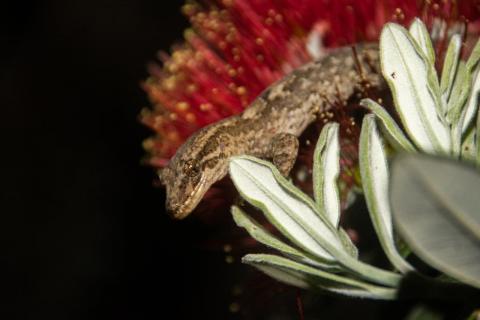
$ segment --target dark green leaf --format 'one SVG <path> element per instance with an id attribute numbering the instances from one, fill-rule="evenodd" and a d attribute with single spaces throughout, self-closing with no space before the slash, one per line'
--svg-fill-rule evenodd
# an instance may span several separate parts
<path id="1" fill-rule="evenodd" d="M 465 283 L 480 288 L 480 175 L 474 168 L 456 161 L 421 155 L 409 155 L 405 154 L 397 158 L 393 164 L 391 186 L 390 190 L 392 207 L 396 225 L 405 240 L 417 255 L 437 269 Z"/>

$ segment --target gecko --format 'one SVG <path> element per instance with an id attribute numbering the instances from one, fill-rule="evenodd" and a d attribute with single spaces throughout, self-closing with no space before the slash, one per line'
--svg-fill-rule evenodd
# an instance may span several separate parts
<path id="1" fill-rule="evenodd" d="M 227 118 L 202 128 L 187 139 L 165 167 L 158 171 L 160 182 L 166 186 L 166 211 L 176 219 L 183 219 L 191 213 L 201 200 L 212 184 L 226 176 L 230 157 L 245 154 L 272 160 L 281 173 L 286 176 L 294 165 L 298 152 L 299 145 L 298 138 L 307 127 L 323 113 L 334 107 L 334 102 L 361 98 L 366 85 L 374 90 L 380 90 L 386 85 L 380 73 L 378 44 L 359 44 L 354 47 L 343 47 L 333 50 L 326 55 L 295 70 L 263 91 L 242 113 Z"/>

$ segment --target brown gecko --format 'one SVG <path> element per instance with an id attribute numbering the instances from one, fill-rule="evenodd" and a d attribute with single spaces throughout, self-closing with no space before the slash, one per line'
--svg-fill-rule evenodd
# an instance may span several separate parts
<path id="1" fill-rule="evenodd" d="M 358 96 L 366 84 L 374 89 L 384 88 L 385 84 L 379 69 L 378 45 L 372 44 L 356 45 L 356 56 L 351 47 L 344 47 L 335 50 L 318 61 L 312 62 L 294 71 L 268 88 L 242 113 L 222 120 L 203 128 L 190 137 L 178 150 L 167 166 L 159 171 L 159 176 L 167 191 L 166 208 L 174 218 L 183 219 L 195 208 L 211 185 L 222 178 L 227 174 L 229 157 L 245 154 L 263 158 L 270 158 L 283 174 L 287 175 L 295 162 L 298 151 L 298 137 L 317 116 L 333 107 L 332 102 L 341 99 L 345 101 Z"/>

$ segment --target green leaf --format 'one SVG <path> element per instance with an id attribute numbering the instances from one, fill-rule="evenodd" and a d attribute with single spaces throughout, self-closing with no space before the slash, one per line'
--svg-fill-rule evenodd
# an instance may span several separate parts
<path id="1" fill-rule="evenodd" d="M 340 149 L 338 135 L 339 124 L 335 123 L 327 123 L 322 130 L 314 152 L 314 160 L 312 178 L 313 176 L 314 193 L 314 197 L 317 204 L 320 209 L 334 226 L 338 226 L 340 218 L 340 199 L 338 190 L 337 181 L 340 171 Z"/>
<path id="2" fill-rule="evenodd" d="M 392 168 L 391 201 L 397 227 L 404 239 L 418 256 L 434 267 L 454 278 L 472 286 L 480 287 L 480 198 L 477 193 L 480 188 L 480 174 L 474 168 L 462 163 L 441 158 L 436 158 L 423 155 L 408 155 L 404 154 L 395 160 Z"/>
<path id="3" fill-rule="evenodd" d="M 444 64 L 442 69 L 442 73 L 440 85 L 444 101 L 449 101 L 449 99 L 455 78 L 461 47 L 461 37 L 459 34 L 455 34 L 451 37 L 444 61 Z"/>
<path id="4" fill-rule="evenodd" d="M 359 298 L 386 299 L 394 299 L 396 294 L 396 290 L 373 285 L 357 280 L 340 275 L 329 273 L 279 256 L 264 254 L 249 254 L 242 258 L 242 262 L 249 264 L 255 267 L 278 280 L 288 284 L 304 288 L 308 288 L 315 287 L 332 292 Z"/>
<path id="5" fill-rule="evenodd" d="M 476 128 L 475 126 L 476 136 L 475 141 L 476 157 L 476 161 L 477 167 L 480 167 L 480 142 L 479 144 L 480 136 L 480 107 L 477 111 Z"/>
<path id="6" fill-rule="evenodd" d="M 381 140 L 376 128 L 375 120 L 373 115 L 368 115 L 364 117 L 360 138 L 360 147 L 359 162 L 363 188 L 371 219 L 375 230 L 384 251 L 395 268 L 404 273 L 414 270 L 401 256 L 396 249 L 395 245 L 390 206 L 388 195 L 388 185 L 389 181 L 387 160 Z"/>
<path id="7" fill-rule="evenodd" d="M 468 68 L 470 72 L 471 71 L 475 68 L 477 64 L 480 59 L 480 40 L 478 40 L 467 61 L 467 70 Z"/>
<path id="8" fill-rule="evenodd" d="M 417 47 L 416 43 L 404 28 L 395 24 L 387 23 L 382 31 L 380 39 L 380 56 L 383 75 L 389 85 L 393 95 L 396 109 L 409 136 L 419 148 L 428 153 L 450 153 L 450 134 L 448 128 L 441 117 L 437 112 L 437 103 L 441 99 L 435 96 L 435 90 L 431 84 L 432 67 Z"/>
<path id="9" fill-rule="evenodd" d="M 337 261 L 346 268 L 364 278 L 376 283 L 389 286 L 397 286 L 401 279 L 398 274 L 377 268 L 361 262 L 352 257 L 344 247 L 334 226 L 322 215 L 318 211 L 314 202 L 282 176 L 273 164 L 248 156 L 231 157 L 229 169 L 230 175 L 237 189 L 246 200 L 263 211 L 268 220 L 290 240 L 308 253 L 324 261 Z"/>
<path id="10" fill-rule="evenodd" d="M 275 237 L 261 226 L 261 225 L 236 206 L 232 206 L 232 215 L 237 226 L 241 227 L 246 229 L 250 236 L 259 242 L 269 247 L 277 250 L 295 260 L 324 269 L 335 271 L 339 271 L 340 269 L 338 265 L 318 262 L 318 259 L 312 258 L 300 251 L 294 248 Z"/>
<path id="11" fill-rule="evenodd" d="M 461 158 L 469 161 L 474 162 L 476 157 L 476 132 L 475 128 L 470 128 L 467 132 L 465 137 L 463 143 L 462 143 Z"/>
<path id="12" fill-rule="evenodd" d="M 252 157 L 242 156 L 230 158 L 230 175 L 237 189 L 246 200 L 262 210 L 269 221 L 273 224 L 294 243 L 311 254 L 327 261 L 336 261 L 331 252 L 344 250 L 334 227 L 318 211 L 314 203 L 300 190 L 284 178 L 272 164 Z"/>
<path id="13" fill-rule="evenodd" d="M 383 107 L 378 104 L 374 101 L 370 99 L 364 99 L 360 101 L 360 105 L 368 109 L 374 113 L 379 119 L 383 127 L 388 140 L 397 150 L 402 150 L 410 152 L 415 152 L 415 147 L 411 143 L 405 136 L 402 131 L 394 120 Z"/>
<path id="14" fill-rule="evenodd" d="M 338 232 L 340 240 L 348 254 L 352 256 L 353 258 L 358 259 L 358 249 L 352 241 L 348 234 L 347 233 L 343 228 L 339 228 Z"/>
<path id="15" fill-rule="evenodd" d="M 438 78 L 435 67 L 435 52 L 432 44 L 430 35 L 426 27 L 423 23 L 419 18 L 415 18 L 409 29 L 409 33 L 416 42 L 418 48 L 425 58 L 429 67 L 428 75 L 428 79 L 429 91 L 433 97 L 435 101 L 437 113 L 443 116 L 444 112 L 446 108 L 446 103 L 442 102 L 441 95 L 440 85 L 438 82 Z"/>
<path id="16" fill-rule="evenodd" d="M 480 310 L 476 309 L 478 310 L 473 311 L 472 314 L 465 320 L 478 320 L 480 316 Z"/>
<path id="17" fill-rule="evenodd" d="M 430 35 L 424 23 L 418 18 L 414 18 L 414 19 L 410 26 L 409 31 L 411 35 L 415 40 L 425 56 L 426 56 L 430 64 L 433 65 L 435 64 L 435 52 L 431 40 Z"/>
<path id="18" fill-rule="evenodd" d="M 470 89 L 470 78 L 467 71 L 466 65 L 463 61 L 459 61 L 457 69 L 457 73 L 455 77 L 453 86 L 451 92 L 450 98 L 447 105 L 447 119 L 451 124 L 458 120 L 460 114 L 463 106 L 467 100 Z"/>
<path id="19" fill-rule="evenodd" d="M 465 132 L 473 121 L 477 111 L 479 102 L 480 86 L 480 66 L 477 65 L 471 76 L 473 80 L 471 86 L 470 95 L 469 95 L 467 104 L 465 108 L 465 117 L 463 121 L 462 128 L 462 132 Z"/>
<path id="20" fill-rule="evenodd" d="M 457 69 L 457 73 L 448 105 L 447 121 L 451 123 L 452 129 L 451 128 L 452 144 L 452 151 L 455 156 L 459 155 L 461 151 L 462 134 L 463 124 L 464 122 L 466 109 L 464 107 L 470 91 L 470 84 L 471 80 L 464 62 L 460 61 Z"/>

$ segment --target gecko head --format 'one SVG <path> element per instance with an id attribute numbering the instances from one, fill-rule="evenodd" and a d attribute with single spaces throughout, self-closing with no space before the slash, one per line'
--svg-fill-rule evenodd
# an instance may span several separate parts
<path id="1" fill-rule="evenodd" d="M 210 187 L 214 183 L 226 174 L 226 170 L 215 155 L 210 152 L 206 152 L 205 145 L 209 145 L 209 143 L 204 144 L 201 138 L 197 135 L 191 139 L 177 151 L 176 155 L 171 159 L 167 166 L 159 171 L 160 180 L 166 189 L 166 211 L 173 217 L 177 219 L 182 219 L 188 216 L 194 210 Z"/>
<path id="2" fill-rule="evenodd" d="M 202 172 L 198 162 L 193 159 L 191 159 L 184 161 L 171 161 L 168 166 L 163 169 L 159 172 L 160 179 L 166 188 L 166 211 L 172 216 L 177 219 L 182 219 L 189 215 L 198 204 L 209 187 L 206 176 Z"/>

